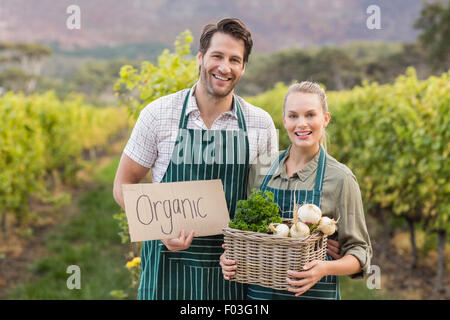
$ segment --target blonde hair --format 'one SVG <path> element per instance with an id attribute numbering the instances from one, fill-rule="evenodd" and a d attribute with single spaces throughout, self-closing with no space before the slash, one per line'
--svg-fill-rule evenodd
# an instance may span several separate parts
<path id="1" fill-rule="evenodd" d="M 328 112 L 328 108 L 327 99 L 324 89 L 320 87 L 318 83 L 308 81 L 304 81 L 299 83 L 295 83 L 290 86 L 284 98 L 283 105 L 283 117 L 285 114 L 285 107 L 288 96 L 293 93 L 307 93 L 316 94 L 319 98 L 322 108 L 323 113 L 325 114 Z M 323 134 L 319 142 L 326 152 L 327 150 L 327 134 L 324 128 Z"/>

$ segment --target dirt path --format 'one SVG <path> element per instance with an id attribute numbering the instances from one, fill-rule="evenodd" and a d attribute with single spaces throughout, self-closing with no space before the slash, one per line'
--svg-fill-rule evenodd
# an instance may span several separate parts
<path id="1" fill-rule="evenodd" d="M 79 189 L 71 193 L 71 203 L 63 206 L 59 208 L 42 211 L 42 208 L 36 211 L 40 214 L 45 215 L 53 214 L 43 225 L 37 226 L 33 226 L 33 236 L 21 236 L 24 232 L 32 226 L 29 226 L 24 229 L 13 229 L 13 221 L 8 226 L 9 232 L 6 239 L 2 239 L 2 243 L 0 250 L 6 256 L 0 260 L 0 300 L 9 289 L 13 288 L 20 283 L 32 280 L 31 274 L 27 270 L 29 264 L 45 252 L 45 247 L 44 240 L 46 235 L 53 230 L 54 226 L 60 222 L 69 219 L 78 212 L 77 201 L 78 203 L 78 197 L 81 192 Z M 86 191 L 88 186 L 84 185 L 81 188 Z M 58 215 L 54 214 L 54 211 L 58 211 Z M 91 188 L 94 186 L 91 184 Z"/>
<path id="2" fill-rule="evenodd" d="M 400 254 L 395 247 L 395 242 L 398 238 L 391 239 L 388 245 L 384 243 L 383 237 L 377 236 L 376 227 L 372 225 L 375 223 L 368 218 L 369 232 L 371 236 L 373 251 L 373 258 L 371 264 L 379 266 L 381 271 L 381 283 L 382 289 L 397 296 L 400 299 L 425 300 L 431 299 L 434 300 L 446 300 L 450 299 L 450 274 L 447 270 L 443 286 L 447 289 L 443 294 L 436 291 L 436 273 L 435 269 L 428 266 L 422 265 L 415 269 L 411 269 L 412 259 L 408 253 Z M 407 242 L 409 245 L 409 237 Z"/>
<path id="3" fill-rule="evenodd" d="M 95 159 L 88 168 L 79 172 L 77 176 L 78 180 L 78 187 L 71 187 L 60 184 L 57 189 L 61 191 L 70 194 L 71 199 L 70 203 L 57 208 L 52 205 L 43 203 L 36 200 L 32 200 L 30 206 L 30 210 L 39 216 L 39 221 L 29 221 L 23 226 L 17 228 L 13 217 L 8 216 L 7 223 L 8 232 L 6 236 L 0 235 L 0 299 L 2 299 L 7 291 L 13 288 L 20 283 L 26 282 L 32 280 L 32 275 L 27 269 L 29 264 L 45 253 L 45 246 L 44 239 L 54 228 L 58 224 L 71 218 L 79 212 L 78 201 L 82 193 L 96 188 L 99 184 L 92 180 L 93 173 L 104 167 L 115 157 L 121 152 L 125 142 L 123 139 L 110 146 L 108 154 L 104 154 Z"/>

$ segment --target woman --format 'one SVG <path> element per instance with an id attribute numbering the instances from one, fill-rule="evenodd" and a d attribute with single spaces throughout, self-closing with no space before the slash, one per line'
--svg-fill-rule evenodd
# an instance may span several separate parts
<path id="1" fill-rule="evenodd" d="M 330 120 L 325 92 L 317 83 L 303 82 L 292 85 L 287 91 L 283 106 L 283 123 L 292 144 L 272 162 L 268 172 L 262 165 L 256 164 L 251 167 L 248 190 L 259 188 L 263 191 L 268 190 L 274 193 L 274 201 L 278 203 L 283 218 L 292 218 L 294 193 L 298 203 L 313 203 L 321 208 L 323 215 L 338 221 L 338 230 L 331 238 L 338 239 L 342 256 L 335 256 L 336 260 L 328 253 L 326 261 L 313 261 L 305 265 L 304 270 L 300 271 L 289 270 L 286 279 L 290 286 L 288 291 L 275 290 L 255 285 L 249 285 L 247 298 L 252 299 L 340 299 L 338 276 L 349 275 L 353 277 L 362 276 L 369 268 L 372 251 L 365 221 L 360 191 L 355 176 L 348 168 L 326 153 L 325 146 L 325 130 Z M 220 259 L 224 278 L 229 280 L 235 273 L 237 267 L 234 261 L 226 259 L 224 253 Z"/>

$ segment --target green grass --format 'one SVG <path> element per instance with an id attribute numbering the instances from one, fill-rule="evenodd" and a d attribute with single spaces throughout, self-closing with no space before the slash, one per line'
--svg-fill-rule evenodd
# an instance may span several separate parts
<path id="1" fill-rule="evenodd" d="M 389 294 L 382 290 L 378 289 L 370 289 L 367 287 L 366 280 L 362 279 L 352 279 L 347 276 L 339 276 L 339 282 L 342 300 L 394 300 L 399 299 L 391 294 Z"/>
<path id="2" fill-rule="evenodd" d="M 136 298 L 136 290 L 130 288 L 131 279 L 129 273 L 124 266 L 126 262 L 125 257 L 126 245 L 121 244 L 118 234 L 119 230 L 117 221 L 113 219 L 113 215 L 121 210 L 112 197 L 112 183 L 118 162 L 117 158 L 95 175 L 94 179 L 100 184 L 96 187 L 83 193 L 78 203 L 79 212 L 68 221 L 58 225 L 43 239 L 45 247 L 45 254 L 29 265 L 27 271 L 33 274 L 33 281 L 21 284 L 6 294 L 6 299 L 112 299 L 110 292 L 114 290 L 123 290 L 132 299 Z M 70 275 L 66 271 L 69 265 L 76 265 L 80 267 L 81 279 L 81 289 L 68 290 L 66 283 Z"/>

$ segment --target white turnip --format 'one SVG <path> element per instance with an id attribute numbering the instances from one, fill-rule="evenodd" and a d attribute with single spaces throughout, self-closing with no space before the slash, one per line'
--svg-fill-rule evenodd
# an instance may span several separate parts
<path id="1" fill-rule="evenodd" d="M 337 229 L 337 221 L 334 220 L 327 217 L 322 217 L 320 220 L 318 227 L 318 231 L 319 230 L 326 235 L 329 236 L 335 233 Z"/>
<path id="2" fill-rule="evenodd" d="M 317 206 L 313 204 L 303 204 L 297 211 L 298 216 L 301 222 L 308 224 L 318 224 L 322 215 L 321 209 Z"/>
<path id="3" fill-rule="evenodd" d="M 273 233 L 275 235 L 283 237 L 288 237 L 289 233 L 289 227 L 285 224 L 279 224 L 275 227 L 273 223 L 272 222 L 269 226 L 269 228 Z"/>

